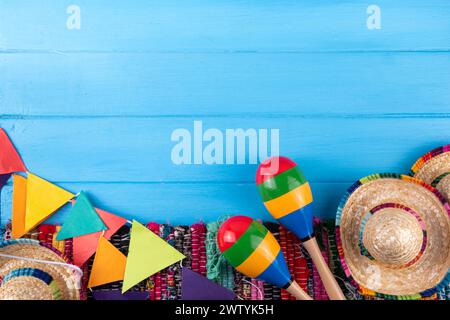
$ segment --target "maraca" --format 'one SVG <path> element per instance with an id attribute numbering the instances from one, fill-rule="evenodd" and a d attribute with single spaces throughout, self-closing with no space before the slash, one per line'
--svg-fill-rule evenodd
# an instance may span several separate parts
<path id="1" fill-rule="evenodd" d="M 217 238 L 218 245 L 220 250 L 229 263 L 240 272 L 250 277 L 265 281 L 281 288 L 285 289 L 299 300 L 312 300 L 293 279 L 289 272 L 288 268 L 279 244 L 274 237 L 263 225 L 249 217 L 245 216 L 234 216 L 225 221 L 218 231 Z"/>
<path id="2" fill-rule="evenodd" d="M 260 164 L 256 176 L 256 183 L 263 200 L 264 204 L 273 217 L 279 221 L 284 226 L 295 234 L 300 239 L 307 250 L 316 266 L 329 297 L 333 300 L 345 300 L 345 296 L 323 258 L 314 235 L 313 224 L 312 206 L 313 198 L 309 184 L 304 175 L 295 162 L 285 157 L 271 157 Z"/>

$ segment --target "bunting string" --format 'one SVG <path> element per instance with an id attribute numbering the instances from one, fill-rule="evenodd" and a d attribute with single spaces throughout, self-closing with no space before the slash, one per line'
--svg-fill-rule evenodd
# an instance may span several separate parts
<path id="1" fill-rule="evenodd" d="M 74 271 L 77 275 L 76 279 L 78 279 L 78 288 L 81 288 L 81 280 L 83 275 L 83 271 L 78 267 L 72 264 L 68 263 L 61 262 L 55 261 L 44 260 L 33 258 L 26 257 L 0 253 L 0 257 L 4 257 L 5 258 L 21 260 L 25 261 L 38 263 L 45 264 L 62 266 L 70 269 Z"/>

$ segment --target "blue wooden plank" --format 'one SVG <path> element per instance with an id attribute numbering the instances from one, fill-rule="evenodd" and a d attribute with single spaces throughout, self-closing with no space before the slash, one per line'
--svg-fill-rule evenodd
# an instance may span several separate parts
<path id="1" fill-rule="evenodd" d="M 237 114 L 242 115 L 293 114 L 306 116 L 313 115 L 323 117 L 357 114 L 367 115 L 396 114 L 449 113 L 450 90 L 450 55 L 446 53 L 385 53 L 312 54 L 103 54 L 0 54 L 0 72 L 1 76 L 0 97 L 0 114 L 27 116 L 43 115 L 112 116 L 210 115 Z"/>
<path id="2" fill-rule="evenodd" d="M 66 118 L 64 119 L 0 120 L 0 126 L 4 127 L 20 151 L 26 164 L 31 171 L 58 182 L 179 182 L 240 182 L 253 183 L 257 164 L 175 165 L 170 154 L 177 142 L 171 141 L 172 131 L 181 128 L 189 130 L 194 140 L 194 118 Z M 300 163 L 310 181 L 327 182 L 352 181 L 375 172 L 406 172 L 415 159 L 427 151 L 444 144 L 448 144 L 450 139 L 449 118 L 373 118 L 305 119 L 291 116 L 286 118 L 237 118 L 229 117 L 198 119 L 203 121 L 203 131 L 216 127 L 224 135 L 225 129 L 279 129 L 280 153 L 293 158 Z M 248 145 L 244 152 L 248 157 L 249 151 Z M 194 150 L 190 160 L 193 164 Z"/>
<path id="3" fill-rule="evenodd" d="M 371 3 L 354 0 L 337 3 L 331 0 L 313 1 L 259 1 L 255 0 L 239 1 L 176 0 L 154 1 L 147 0 L 114 2 L 103 0 L 92 1 L 80 0 L 69 2 L 50 0 L 31 3 L 23 0 L 2 0 L 0 14 L 0 48 L 6 51 L 13 50 L 138 51 L 194 51 L 198 52 L 213 51 L 241 51 L 368 50 L 450 50 L 449 32 L 450 28 L 450 3 L 445 0 L 399 0 L 395 1 L 379 0 L 374 3 L 381 8 L 382 29 L 369 31 L 365 24 L 368 17 L 366 10 Z M 70 15 L 65 12 L 70 4 L 79 5 L 81 16 L 81 28 L 77 30 L 67 30 L 66 21 Z"/>
<path id="4" fill-rule="evenodd" d="M 270 216 L 263 206 L 254 184 L 224 184 L 218 183 L 204 184 L 200 183 L 186 184 L 150 184 L 80 183 L 62 183 L 61 186 L 73 192 L 83 190 L 87 191 L 95 206 L 130 219 L 136 219 L 142 222 L 156 221 L 161 223 L 184 224 L 191 224 L 202 220 L 208 222 L 215 221 L 226 215 L 244 214 L 265 220 L 269 220 Z M 315 199 L 315 216 L 333 218 L 340 198 L 351 183 L 313 183 L 312 187 Z M 12 187 L 8 184 L 1 193 L 1 221 L 2 226 L 10 220 L 11 212 Z M 61 223 L 66 215 L 70 206 L 68 205 L 59 211 L 46 222 L 52 223 Z"/>

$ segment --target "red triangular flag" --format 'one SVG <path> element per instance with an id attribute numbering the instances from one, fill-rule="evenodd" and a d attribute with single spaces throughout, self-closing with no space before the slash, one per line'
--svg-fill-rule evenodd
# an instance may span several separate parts
<path id="1" fill-rule="evenodd" d="M 102 234 L 102 231 L 97 232 L 73 238 L 73 258 L 74 264 L 81 267 L 95 252 L 97 247 L 99 238 Z M 112 214 L 101 209 L 95 208 L 101 219 L 104 223 L 108 229 L 104 233 L 103 237 L 109 239 L 121 227 L 128 221 L 121 217 Z"/>
<path id="2" fill-rule="evenodd" d="M 4 129 L 0 128 L 0 174 L 6 174 L 16 172 L 23 172 L 27 171 L 27 170 L 22 160 L 14 146 L 4 130 Z"/>

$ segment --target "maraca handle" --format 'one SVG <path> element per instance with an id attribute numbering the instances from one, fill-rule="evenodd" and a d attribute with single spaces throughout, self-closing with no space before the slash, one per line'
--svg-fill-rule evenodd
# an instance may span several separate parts
<path id="1" fill-rule="evenodd" d="M 302 243 L 305 247 L 313 261 L 318 271 L 320 276 L 328 295 L 331 300 L 346 300 L 346 299 L 341 289 L 335 279 L 324 259 L 317 243 L 315 237 L 314 237 Z"/>
<path id="2" fill-rule="evenodd" d="M 287 289 L 286 287 L 286 291 L 290 293 L 292 295 L 298 300 L 313 300 L 294 280 Z"/>

